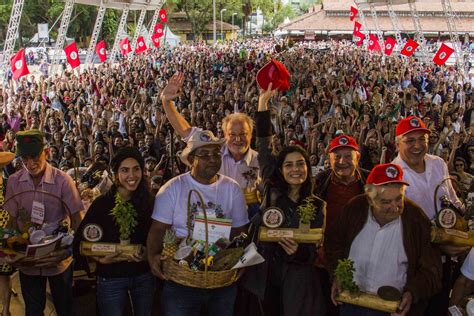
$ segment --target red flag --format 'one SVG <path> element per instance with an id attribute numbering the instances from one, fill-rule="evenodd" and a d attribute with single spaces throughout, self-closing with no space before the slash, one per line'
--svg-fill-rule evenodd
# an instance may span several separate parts
<path id="1" fill-rule="evenodd" d="M 160 37 L 157 33 L 151 36 L 152 41 L 154 45 L 154 47 L 160 47 L 160 39 L 161 35 Z"/>
<path id="2" fill-rule="evenodd" d="M 147 48 L 145 41 L 143 37 L 144 36 L 140 36 L 137 40 L 137 46 L 135 50 L 136 53 L 140 53 L 146 50 Z"/>
<path id="3" fill-rule="evenodd" d="M 350 21 L 353 21 L 355 18 L 358 12 L 358 9 L 352 6 L 351 5 L 350 14 Z"/>
<path id="4" fill-rule="evenodd" d="M 101 40 L 96 46 L 96 52 L 101 62 L 103 62 L 107 59 L 106 50 L 106 45 L 105 40 Z"/>
<path id="5" fill-rule="evenodd" d="M 377 36 L 374 34 L 370 34 L 369 37 L 369 44 L 368 49 L 370 50 L 381 51 L 381 48 L 379 43 L 378 40 Z"/>
<path id="6" fill-rule="evenodd" d="M 11 70 L 13 75 L 13 79 L 17 79 L 30 73 L 26 63 L 25 52 L 23 48 L 18 51 L 16 55 L 12 56 L 11 61 L 10 59 Z"/>
<path id="7" fill-rule="evenodd" d="M 443 43 L 442 44 L 433 58 L 433 62 L 434 62 L 438 65 L 444 65 L 454 51 L 454 49 Z"/>
<path id="8" fill-rule="evenodd" d="M 163 25 L 161 23 L 157 23 L 154 28 L 154 34 L 158 34 L 160 38 L 162 35 L 163 37 Z"/>
<path id="9" fill-rule="evenodd" d="M 66 54 L 66 58 L 72 69 L 74 69 L 79 66 L 80 66 L 80 61 L 77 48 L 75 42 L 72 43 L 63 49 Z"/>
<path id="10" fill-rule="evenodd" d="M 400 53 L 405 56 L 409 57 L 413 55 L 416 49 L 418 48 L 419 44 L 415 41 L 411 39 L 408 39 L 408 40 Z"/>
<path id="11" fill-rule="evenodd" d="M 361 23 L 360 23 L 356 21 L 355 23 L 354 21 L 354 25 L 353 34 L 356 35 L 358 35 L 355 33 L 359 33 L 361 29 L 362 26 Z"/>
<path id="12" fill-rule="evenodd" d="M 131 49 L 130 44 L 128 38 L 125 38 L 120 41 L 120 46 L 122 55 L 126 55 L 131 52 Z"/>
<path id="13" fill-rule="evenodd" d="M 167 14 L 165 9 L 161 9 L 159 12 L 159 15 L 161 22 L 166 23 L 168 21 Z"/>
<path id="14" fill-rule="evenodd" d="M 385 49 L 384 51 L 387 56 L 390 56 L 392 53 L 394 49 L 396 42 L 396 40 L 392 37 L 387 37 L 384 43 Z"/>

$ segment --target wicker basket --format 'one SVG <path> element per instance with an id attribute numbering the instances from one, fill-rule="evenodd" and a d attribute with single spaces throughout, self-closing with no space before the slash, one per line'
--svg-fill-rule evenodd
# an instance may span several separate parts
<path id="1" fill-rule="evenodd" d="M 226 270 L 222 271 L 208 271 L 207 264 L 204 271 L 195 271 L 186 266 L 179 265 L 173 258 L 168 258 L 162 262 L 163 264 L 162 269 L 167 279 L 179 284 L 186 286 L 205 289 L 213 289 L 228 286 L 237 281 L 240 276 L 239 269 Z M 196 193 L 202 205 L 205 222 L 205 234 L 206 236 L 204 254 L 205 252 L 205 262 L 207 262 L 209 246 L 208 237 L 208 221 L 204 202 L 201 194 L 196 190 L 190 190 L 188 194 L 187 213 L 188 217 L 187 221 L 188 231 L 188 236 L 191 236 L 191 196 L 193 192 Z"/>

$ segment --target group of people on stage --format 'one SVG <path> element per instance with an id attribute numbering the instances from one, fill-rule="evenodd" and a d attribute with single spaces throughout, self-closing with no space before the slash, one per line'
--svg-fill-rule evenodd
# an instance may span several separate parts
<path id="1" fill-rule="evenodd" d="M 122 234 L 114 208 L 120 203 L 131 209 L 135 219 L 129 242 L 143 245 L 147 250 L 127 257 L 118 252 L 102 257 L 89 257 L 87 261 L 95 263 L 97 309 L 100 315 L 121 315 L 129 298 L 135 316 L 154 313 L 155 288 L 160 288 L 160 312 L 166 315 L 386 315 L 381 312 L 336 301 L 341 286 L 333 279 L 338 260 L 348 258 L 354 262 L 354 280 L 362 291 L 374 293 L 382 286 L 392 286 L 401 293 L 398 315 L 447 315 L 448 306 L 459 304 L 463 297 L 474 292 L 474 253 L 467 247 L 441 246 L 431 243 L 430 231 L 442 202 L 436 196 L 445 196 L 462 214 L 468 214 L 474 166 L 474 122 L 471 78 L 461 78 L 455 68 L 425 66 L 415 60 L 391 57 L 384 61 L 344 41 L 321 44 L 287 45 L 277 57 L 291 72 L 291 89 L 283 93 L 271 87 L 259 90 L 255 79 L 257 71 L 267 62 L 276 43 L 267 39 L 211 47 L 200 44 L 158 50 L 114 66 L 105 64 L 76 76 L 68 74 L 47 80 L 11 82 L 1 92 L 3 148 L 18 157 L 3 169 L 7 178 L 4 209 L 9 213 L 10 225 L 21 231 L 31 223 L 57 226 L 68 216 L 75 231 L 74 245 L 34 260 L 11 261 L 18 270 L 27 315 L 43 315 L 48 281 L 57 315 L 73 314 L 73 262 L 84 261 L 78 250 L 81 240 L 119 243 Z M 246 269 L 237 284 L 213 289 L 198 289 L 167 280 L 163 270 L 162 244 L 166 230 L 173 229 L 180 239 L 188 236 L 187 194 L 193 189 L 201 193 L 208 212 L 232 220 L 231 238 L 247 232 L 266 262 Z M 302 244 L 285 237 L 278 242 L 263 242 L 251 231 L 262 225 L 262 212 L 273 205 L 284 211 L 284 227 L 295 228 L 299 225 L 298 207 L 310 198 L 314 211 L 310 228 L 324 228 L 324 241 L 320 244 Z M 8 316 L 9 273 L 0 276 L 4 314 Z M 61 204 L 43 191 L 58 195 Z M 443 181 L 450 176 L 458 181 Z"/>

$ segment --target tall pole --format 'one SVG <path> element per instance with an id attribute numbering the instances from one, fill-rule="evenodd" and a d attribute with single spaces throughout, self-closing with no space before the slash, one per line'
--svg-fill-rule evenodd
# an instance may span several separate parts
<path id="1" fill-rule="evenodd" d="M 235 40 L 235 36 L 234 23 L 234 16 L 238 14 L 235 12 L 232 14 L 232 39 Z"/>
<path id="2" fill-rule="evenodd" d="M 228 9 L 221 9 L 220 13 L 220 17 L 221 21 L 220 20 L 221 36 L 221 37 L 224 42 L 223 26 L 223 12 L 227 10 Z"/>
<path id="3" fill-rule="evenodd" d="M 213 0 L 213 40 L 215 44 L 216 41 L 216 0 Z"/>

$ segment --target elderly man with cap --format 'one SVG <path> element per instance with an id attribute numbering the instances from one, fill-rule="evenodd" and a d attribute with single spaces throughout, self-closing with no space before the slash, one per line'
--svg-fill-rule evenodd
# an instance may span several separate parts
<path id="1" fill-rule="evenodd" d="M 173 228 L 179 238 L 188 238 L 188 193 L 192 190 L 196 190 L 202 195 L 208 218 L 226 218 L 232 221 L 230 234 L 229 238 L 245 231 L 248 223 L 247 214 L 247 208 L 243 194 L 237 182 L 230 178 L 218 173 L 221 167 L 222 155 L 221 148 L 224 141 L 217 138 L 209 131 L 196 131 L 190 138 L 180 157 L 183 162 L 190 167 L 190 171 L 174 178 L 161 187 L 156 197 L 152 218 L 153 222 L 147 239 L 148 251 L 148 258 L 152 272 L 161 279 L 166 279 L 161 268 L 161 256 L 163 237 L 167 229 Z M 162 302 L 165 315 L 195 315 L 206 305 L 209 315 L 232 315 L 234 302 L 236 295 L 236 284 L 229 286 L 210 290 L 194 288 L 180 285 L 169 280 L 165 282 L 162 294 Z M 191 201 L 192 217 L 202 213 L 200 201 L 196 195 L 191 195 Z"/>
<path id="2" fill-rule="evenodd" d="M 84 207 L 79 194 L 71 177 L 65 173 L 49 165 L 47 161 L 49 150 L 45 143 L 44 135 L 39 130 L 30 130 L 16 133 L 17 153 L 23 165 L 23 169 L 9 177 L 7 185 L 5 209 L 9 212 L 11 225 L 24 233 L 30 227 L 41 229 L 49 236 L 64 220 L 70 217 L 72 228 L 76 229 L 82 219 Z M 72 315 L 72 252 L 69 248 L 54 251 L 44 256 L 26 261 L 21 259 L 12 263 L 20 269 L 20 282 L 26 310 L 26 315 L 42 315 L 45 307 L 46 299 L 46 280 L 49 284 L 55 308 L 58 315 Z"/>
<path id="3" fill-rule="evenodd" d="M 339 259 L 350 258 L 354 263 L 354 280 L 363 292 L 376 293 L 381 286 L 390 286 L 399 290 L 402 295 L 398 311 L 400 315 L 421 315 L 426 307 L 427 300 L 441 288 L 441 264 L 439 252 L 430 242 L 430 222 L 421 209 L 412 201 L 404 197 L 407 183 L 403 181 L 403 171 L 400 166 L 393 164 L 383 164 L 375 167 L 370 173 L 365 186 L 365 193 L 354 198 L 348 202 L 337 219 L 338 230 L 328 233 L 326 237 L 326 253 L 331 271 L 335 269 Z M 344 304 L 340 310 L 342 315 L 384 315 L 384 314 L 352 305 Z M 337 305 L 336 297 L 340 287 L 335 281 L 332 287 L 331 299 Z"/>
<path id="4" fill-rule="evenodd" d="M 220 173 L 234 179 L 245 193 L 246 200 L 249 205 L 248 217 L 250 218 L 258 211 L 259 197 L 257 187 L 261 180 L 259 174 L 258 153 L 250 148 L 254 121 L 247 115 L 242 113 L 233 113 L 223 119 L 222 126 L 225 139 L 225 144 L 222 148 L 222 161 Z M 195 132 L 200 131 L 200 129 L 190 125 L 183 116 L 179 113 L 174 105 L 173 100 L 179 96 L 184 82 L 184 75 L 181 73 L 176 73 L 169 81 L 169 82 L 162 92 L 161 97 L 164 109 L 167 117 L 177 134 L 186 142 L 190 139 Z"/>
<path id="5" fill-rule="evenodd" d="M 413 116 L 409 116 L 398 123 L 396 130 L 396 143 L 399 153 L 397 157 L 393 160 L 393 163 L 400 165 L 404 172 L 404 181 L 410 184 L 406 192 L 407 197 L 419 205 L 430 220 L 436 219 L 436 212 L 435 203 L 440 210 L 441 206 L 440 196 L 446 196 L 456 206 L 461 209 L 462 204 L 456 195 L 455 191 L 450 181 L 441 182 L 449 177 L 448 167 L 444 161 L 440 157 L 428 154 L 428 146 L 430 130 L 426 128 L 425 124 L 420 118 Z M 452 270 L 452 263 L 449 256 L 444 258 L 443 271 L 443 289 L 429 305 L 429 315 L 446 315 L 447 311 L 449 294 L 451 286 Z M 469 249 L 466 247 L 454 247 L 445 245 L 441 248 L 447 255 L 456 255 Z M 434 196 L 436 188 L 440 184 L 437 197 Z"/>

